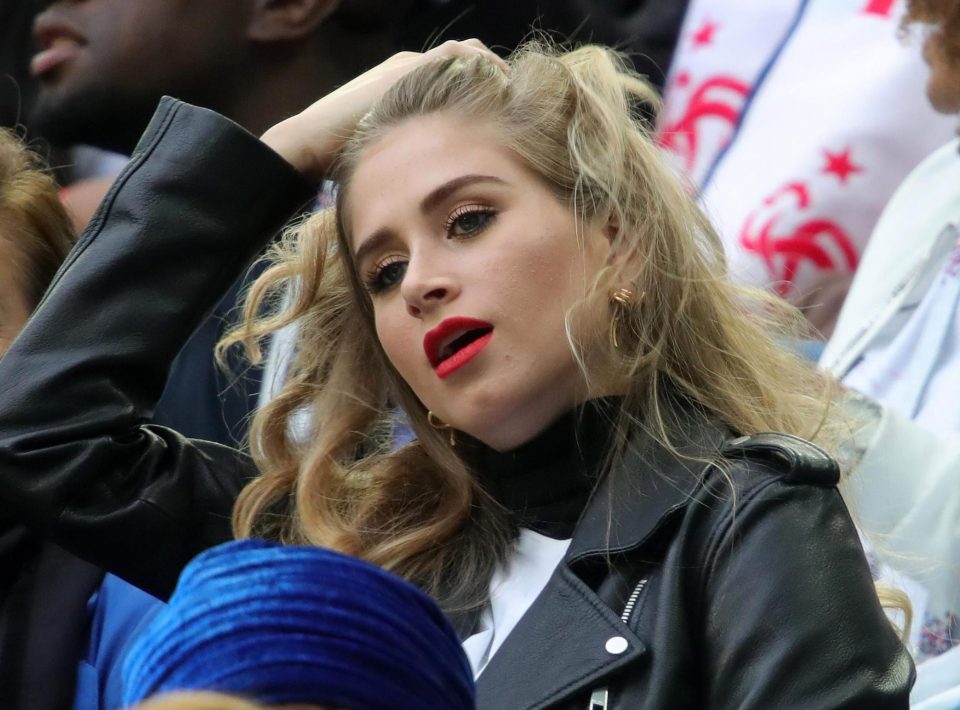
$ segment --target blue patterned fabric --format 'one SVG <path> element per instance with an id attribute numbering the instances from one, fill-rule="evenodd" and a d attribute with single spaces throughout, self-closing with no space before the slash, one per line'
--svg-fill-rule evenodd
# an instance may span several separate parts
<path id="1" fill-rule="evenodd" d="M 473 676 L 456 634 L 433 600 L 408 582 L 369 563 L 321 548 L 284 546 L 247 539 L 218 546 L 200 555 L 186 567 L 167 608 L 160 612 L 131 651 L 124 668 L 124 702 L 131 705 L 157 693 L 176 690 L 211 690 L 244 695 L 267 704 L 307 703 L 352 709 L 474 708 Z"/>

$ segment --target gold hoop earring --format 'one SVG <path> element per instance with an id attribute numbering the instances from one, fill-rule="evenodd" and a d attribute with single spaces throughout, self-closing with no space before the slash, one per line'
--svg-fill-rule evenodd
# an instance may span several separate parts
<path id="1" fill-rule="evenodd" d="M 439 431 L 448 430 L 449 443 L 451 447 L 456 447 L 455 430 L 452 426 L 445 422 L 429 409 L 427 415 L 428 424 L 433 428 Z"/>
<path id="2" fill-rule="evenodd" d="M 623 286 L 612 291 L 609 296 L 609 300 L 614 311 L 611 318 L 609 335 L 612 346 L 619 351 L 620 345 L 617 332 L 620 325 L 620 321 L 626 317 L 630 308 L 635 304 L 636 298 L 634 292 L 630 289 Z"/>

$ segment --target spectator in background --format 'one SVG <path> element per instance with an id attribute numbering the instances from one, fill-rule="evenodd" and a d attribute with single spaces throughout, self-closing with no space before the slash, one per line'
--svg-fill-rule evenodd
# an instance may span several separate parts
<path id="1" fill-rule="evenodd" d="M 29 64 L 32 49 L 30 27 L 41 0 L 4 0 L 0 5 L 0 127 L 12 128 L 24 122 L 30 111 L 35 91 L 35 83 L 30 79 Z"/>
<path id="2" fill-rule="evenodd" d="M 753 286 L 769 288 L 802 308 L 813 326 L 828 337 L 877 218 L 896 187 L 920 159 L 951 136 L 954 122 L 932 111 L 921 92 L 925 70 L 917 51 L 896 39 L 904 2 L 893 0 L 692 0 L 665 91 L 666 109 L 661 126 L 662 140 L 688 175 L 723 237 L 734 277 Z"/>
<path id="3" fill-rule="evenodd" d="M 248 540 L 226 544 L 201 554 L 186 567 L 168 606 L 147 627 L 126 660 L 124 701 L 126 707 L 152 696 L 187 690 L 226 692 L 275 707 L 291 704 L 362 710 L 468 710 L 476 705 L 471 668 L 453 628 L 432 599 L 410 583 L 367 562 L 322 548 L 282 546 L 261 541 Z"/>
<path id="4" fill-rule="evenodd" d="M 931 153 L 901 184 L 879 219 L 820 363 L 846 385 L 883 405 L 866 440 L 857 495 L 853 498 L 866 527 L 879 533 L 881 549 L 887 551 L 890 564 L 919 582 L 923 587 L 914 602 L 917 619 L 914 641 L 921 670 L 918 692 L 933 693 L 936 684 L 929 684 L 923 670 L 928 660 L 948 652 L 954 661 L 939 661 L 931 669 L 953 668 L 953 685 L 960 686 L 960 633 L 960 410 L 956 405 L 960 387 L 960 309 L 960 142 L 956 138 Z M 929 66 L 927 93 L 931 105 L 956 125 L 960 107 L 960 0 L 911 0 L 906 22 L 926 24 L 923 54 Z M 960 689 L 955 689 L 953 698 L 946 707 L 957 707 Z"/>
<path id="5" fill-rule="evenodd" d="M 203 691 L 182 691 L 162 694 L 138 704 L 134 710 L 272 710 L 262 704 L 232 695 L 215 692 Z M 309 705 L 300 705 L 297 710 L 315 710 Z"/>
<path id="6" fill-rule="evenodd" d="M 17 524 L 9 510 L 0 509 L 0 706 L 6 709 L 61 710 L 72 703 L 77 661 L 88 622 L 86 601 L 99 584 L 103 574 L 96 568 L 73 557 Z M 57 184 L 35 156 L 28 152 L 13 133 L 0 129 L 0 357 L 36 307 L 74 242 L 74 233 L 66 212 L 59 201 Z"/>
<path id="7" fill-rule="evenodd" d="M 0 262 L 0 357 L 25 323 L 74 242 L 75 235 L 58 200 L 57 186 L 40 161 L 23 146 L 17 136 L 8 130 L 0 129 L 0 245 L 3 255 Z"/>

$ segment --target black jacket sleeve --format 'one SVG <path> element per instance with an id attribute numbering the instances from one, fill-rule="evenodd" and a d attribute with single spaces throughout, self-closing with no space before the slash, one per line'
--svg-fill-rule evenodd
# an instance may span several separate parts
<path id="1" fill-rule="evenodd" d="M 255 473 L 248 457 L 228 447 L 189 439 L 150 422 L 170 365 L 183 344 L 254 255 L 316 191 L 292 167 L 249 133 L 215 113 L 164 98 L 134 154 L 27 325 L 0 362 L 0 503 L 7 513 L 40 530 L 68 550 L 161 597 L 169 593 L 182 566 L 200 550 L 229 538 L 231 506 L 243 482 Z"/>
<path id="2" fill-rule="evenodd" d="M 712 528 L 704 554 L 699 607 L 703 609 L 707 691 L 710 708 L 906 708 L 914 671 L 910 657 L 881 611 L 858 535 L 836 488 L 793 484 L 782 477 L 757 481 L 728 506 L 722 523 Z"/>

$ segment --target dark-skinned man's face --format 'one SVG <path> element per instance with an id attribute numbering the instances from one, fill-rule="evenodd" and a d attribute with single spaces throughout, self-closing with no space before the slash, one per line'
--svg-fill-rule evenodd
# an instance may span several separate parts
<path id="1" fill-rule="evenodd" d="M 34 111 L 34 121 L 41 134 L 59 144 L 86 143 L 129 153 L 148 120 L 161 95 L 168 94 L 196 103 L 215 106 L 223 93 L 244 81 L 237 74 L 238 58 L 243 54 L 248 5 L 242 0 L 58 0 L 49 3 L 34 23 L 38 50 L 31 67 L 41 86 Z"/>

